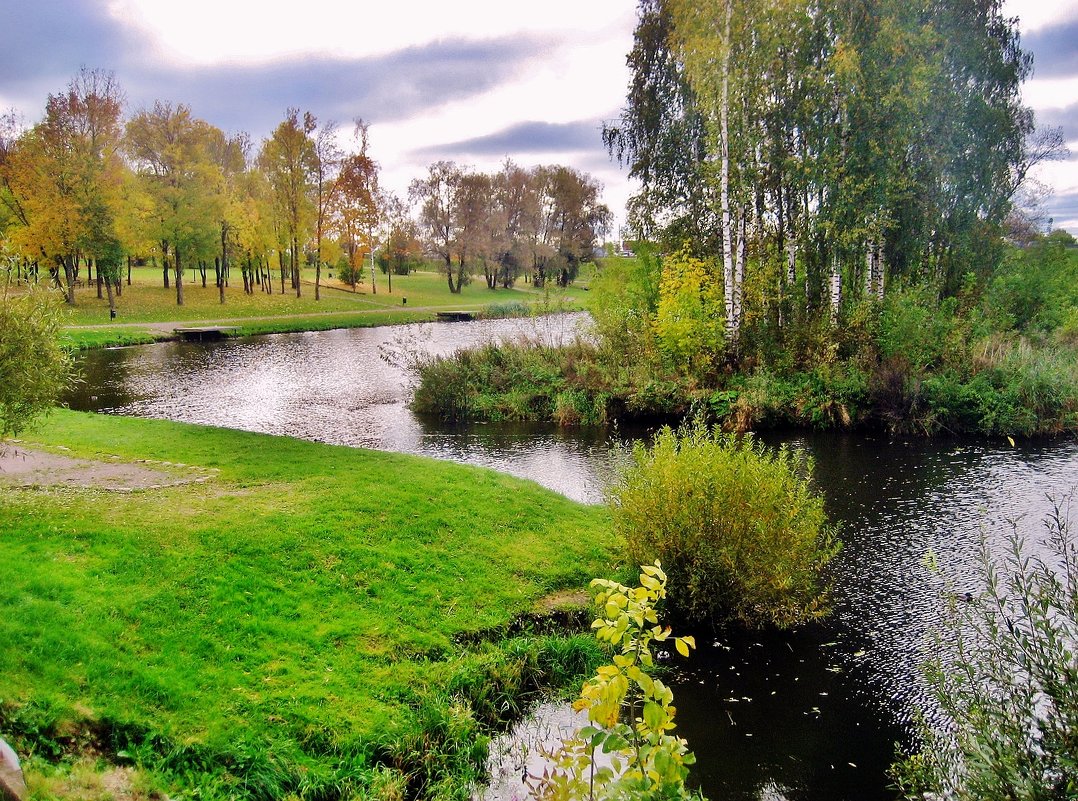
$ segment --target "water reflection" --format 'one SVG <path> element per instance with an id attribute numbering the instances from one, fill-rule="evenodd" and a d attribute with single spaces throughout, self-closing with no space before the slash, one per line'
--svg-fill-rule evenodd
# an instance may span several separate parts
<path id="1" fill-rule="evenodd" d="M 695 772 L 709 797 L 734 799 L 783 798 L 816 801 L 892 798 L 885 774 L 896 741 L 906 740 L 916 712 L 933 713 L 919 673 L 929 635 L 941 615 L 940 593 L 947 589 L 978 591 L 977 547 L 981 531 L 998 544 L 1013 518 L 1035 540 L 1050 506 L 1045 494 L 1061 495 L 1078 485 L 1078 444 L 1072 440 L 1010 446 L 1005 443 L 898 441 L 863 435 L 770 434 L 763 439 L 800 448 L 815 459 L 814 481 L 824 493 L 829 516 L 840 524 L 845 547 L 833 564 L 835 612 L 826 625 L 784 635 L 728 637 L 707 645 L 673 681 L 682 731 L 700 758 Z M 597 502 L 610 461 L 606 434 L 521 425 L 443 426 L 410 413 L 408 376 L 391 358 L 407 351 L 443 353 L 498 337 L 527 335 L 553 341 L 573 335 L 582 318 L 573 317 L 294 334 L 203 344 L 172 343 L 89 353 L 82 359 L 86 383 L 68 399 L 74 408 L 169 419 L 426 455 L 494 468 L 534 480 L 579 501 Z M 924 566 L 931 553 L 941 567 L 937 575 Z"/>

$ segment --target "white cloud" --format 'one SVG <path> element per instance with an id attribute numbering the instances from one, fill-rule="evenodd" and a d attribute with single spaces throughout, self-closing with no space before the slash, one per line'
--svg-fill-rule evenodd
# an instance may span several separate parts
<path id="1" fill-rule="evenodd" d="M 1020 30 L 1024 33 L 1041 28 L 1052 23 L 1078 16 L 1078 0 L 1006 0 L 1003 4 L 1003 14 L 1008 17 L 1018 17 Z"/>
<path id="2" fill-rule="evenodd" d="M 411 0 L 342 3 L 337 0 L 304 0 L 301 8 L 289 3 L 269 3 L 258 0 L 186 0 L 182 3 L 163 0 L 111 0 L 109 10 L 116 19 L 136 26 L 161 44 L 172 58 L 192 64 L 210 65 L 228 62 L 257 62 L 298 55 L 366 56 L 383 54 L 406 47 L 453 38 L 478 39 L 523 32 L 559 34 L 569 31 L 599 33 L 621 24 L 635 12 L 633 0 L 548 0 L 541 5 L 493 0 L 462 0 L 454 3 Z"/>

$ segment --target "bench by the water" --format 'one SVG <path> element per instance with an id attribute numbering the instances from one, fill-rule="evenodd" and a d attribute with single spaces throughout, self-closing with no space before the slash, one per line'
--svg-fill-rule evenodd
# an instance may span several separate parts
<path id="1" fill-rule="evenodd" d="M 436 314 L 437 320 L 445 322 L 452 322 L 471 321 L 475 319 L 475 312 L 467 311 L 438 311 Z"/>
<path id="2" fill-rule="evenodd" d="M 222 339 L 230 333 L 238 330 L 239 326 L 207 326 L 201 327 L 174 328 L 174 333 L 180 337 L 183 341 L 213 341 Z"/>

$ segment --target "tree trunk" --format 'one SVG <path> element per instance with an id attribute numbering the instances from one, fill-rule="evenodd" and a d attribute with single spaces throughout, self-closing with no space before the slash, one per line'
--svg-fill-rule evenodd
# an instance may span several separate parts
<path id="1" fill-rule="evenodd" d="M 837 325 L 842 296 L 841 283 L 841 272 L 837 256 L 832 256 L 832 262 L 829 282 L 830 287 L 831 323 Z"/>
<path id="2" fill-rule="evenodd" d="M 737 251 L 734 268 L 733 302 L 734 314 L 733 318 L 735 335 L 733 340 L 736 345 L 742 319 L 743 295 L 742 287 L 743 287 L 746 250 L 746 226 L 745 213 L 742 208 L 739 212 L 737 247 Z"/>
<path id="3" fill-rule="evenodd" d="M 283 251 L 278 251 L 281 282 L 281 294 L 285 293 L 286 268 L 285 265 L 285 255 Z"/>
<path id="4" fill-rule="evenodd" d="M 300 248 L 298 243 L 298 239 L 293 239 L 292 246 L 292 273 L 293 287 L 296 291 L 296 297 L 301 298 L 300 273 Z"/>
<path id="5" fill-rule="evenodd" d="M 104 280 L 102 276 L 101 270 L 99 265 L 97 265 L 96 260 L 93 260 L 96 276 L 97 299 L 103 299 L 103 288 Z"/>
<path id="6" fill-rule="evenodd" d="M 127 285 L 129 286 L 131 285 L 132 269 L 132 257 L 128 255 L 127 260 Z"/>
<path id="7" fill-rule="evenodd" d="M 75 277 L 75 268 L 72 262 L 73 257 L 64 257 L 63 262 L 65 285 L 64 289 L 65 295 L 65 302 L 69 305 L 75 305 L 74 285 Z"/>
<path id="8" fill-rule="evenodd" d="M 183 272 L 180 249 L 176 246 L 174 249 L 174 268 L 177 303 L 178 307 L 184 305 L 184 296 L 182 276 Z"/>
<path id="9" fill-rule="evenodd" d="M 454 288 L 453 272 L 451 256 L 447 254 L 445 257 L 445 268 L 449 290 L 450 290 L 451 294 L 456 294 L 459 290 L 459 288 Z"/>
<path id="10" fill-rule="evenodd" d="M 739 332 L 735 306 L 735 282 L 733 228 L 731 219 L 729 181 L 730 162 L 729 145 L 729 71 L 732 4 L 731 0 L 726 0 L 722 63 L 722 77 L 720 103 L 720 205 L 723 260 L 724 295 L 727 337 L 731 344 L 736 344 Z"/>
<path id="11" fill-rule="evenodd" d="M 115 319 L 115 301 L 113 287 L 113 282 L 110 280 L 105 282 L 107 287 L 107 291 L 110 313 L 110 319 Z M 98 273 L 100 280 L 100 270 Z"/>
<path id="12" fill-rule="evenodd" d="M 168 261 L 168 243 L 163 241 L 162 243 L 162 258 L 163 280 L 164 289 L 170 288 L 169 268 Z"/>
<path id="13" fill-rule="evenodd" d="M 876 286 L 877 296 L 880 301 L 884 299 L 885 281 L 885 253 L 883 243 L 877 243 L 876 248 L 875 260 L 876 266 Z"/>

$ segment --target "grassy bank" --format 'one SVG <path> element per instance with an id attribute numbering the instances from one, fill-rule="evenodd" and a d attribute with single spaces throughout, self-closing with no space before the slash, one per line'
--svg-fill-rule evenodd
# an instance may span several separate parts
<path id="1" fill-rule="evenodd" d="M 537 341 L 495 345 L 422 364 L 415 408 L 452 420 L 536 419 L 565 424 L 600 424 L 627 416 L 665 418 L 697 413 L 734 431 L 771 427 L 874 428 L 897 434 L 929 435 L 967 433 L 994 436 L 1029 436 L 1078 433 L 1078 255 L 1048 243 L 1012 253 L 990 282 L 970 280 L 959 295 L 942 298 L 934 287 L 893 284 L 882 301 L 871 296 L 850 300 L 838 318 L 788 313 L 776 299 L 769 314 L 748 318 L 735 344 L 727 343 L 721 304 L 705 305 L 694 288 L 683 305 L 662 302 L 662 283 L 678 276 L 678 259 L 607 261 L 595 279 L 589 305 L 597 327 L 592 342 L 553 348 Z"/>
<path id="2" fill-rule="evenodd" d="M 586 343 L 552 346 L 530 343 L 497 343 L 431 360 L 420 366 L 413 409 L 450 421 L 539 420 L 566 426 L 608 424 L 616 420 L 671 419 L 695 414 L 733 431 L 788 427 L 856 429 L 883 429 L 893 433 L 924 435 L 969 433 L 993 436 L 1052 435 L 1078 431 L 1078 351 L 1065 346 L 1033 345 L 1025 341 L 1001 341 L 970 357 L 967 367 L 915 372 L 905 363 L 886 361 L 867 366 L 851 361 L 781 373 L 763 368 L 747 375 L 729 374 L 706 386 L 674 371 L 630 369 L 602 348 Z"/>
<path id="3" fill-rule="evenodd" d="M 583 586 L 591 576 L 610 572 L 603 513 L 498 473 L 414 458 L 179 424 L 59 412 L 26 439 L 86 456 L 181 463 L 218 471 L 211 482 L 123 493 L 92 489 L 0 488 L 0 643 L 0 731 L 30 758 L 31 773 L 74 753 L 102 753 L 110 763 L 135 763 L 165 790 L 212 798 L 336 798 L 361 793 L 461 798 L 484 748 L 484 734 L 539 684 L 563 682 L 595 656 L 589 640 L 509 635 L 508 625 L 554 591 Z"/>
<path id="4" fill-rule="evenodd" d="M 489 290 L 481 280 L 468 285 L 458 295 L 449 292 L 444 278 L 437 272 L 415 272 L 406 276 L 394 276 L 392 293 L 384 275 L 379 275 L 377 293 L 372 291 L 369 283 L 352 288 L 335 280 L 324 280 L 320 300 L 314 300 L 313 271 L 305 271 L 300 299 L 288 286 L 282 295 L 278 282 L 272 295 L 259 291 L 247 296 L 236 286 L 227 289 L 225 304 L 220 303 L 218 290 L 211 282 L 203 289 L 200 280 L 185 279 L 185 305 L 177 307 L 174 288 L 163 288 L 160 270 L 145 267 L 133 269 L 132 282 L 116 300 L 117 320 L 110 320 L 108 298 L 97 298 L 94 286 L 77 290 L 75 307 L 69 307 L 65 341 L 77 348 L 90 348 L 146 343 L 171 337 L 171 324 L 215 323 L 237 327 L 236 335 L 322 330 L 406 323 L 433 320 L 438 310 L 463 310 L 503 317 L 507 308 L 519 312 L 552 303 L 565 308 L 578 308 L 588 294 L 577 289 L 541 291 L 522 283 L 512 289 Z"/>

